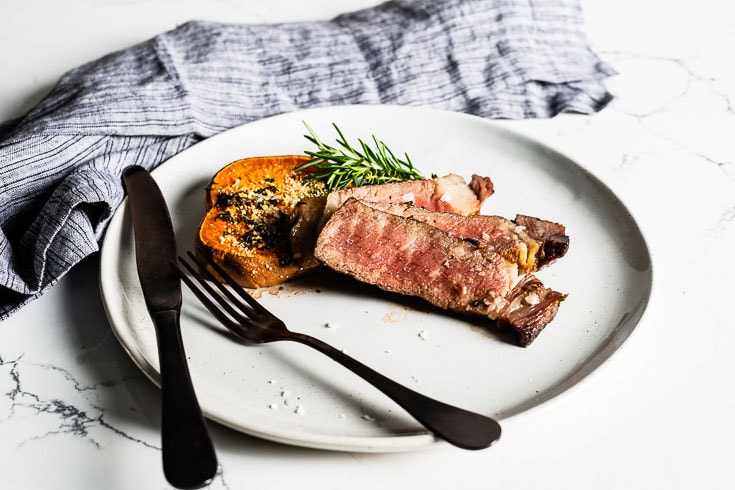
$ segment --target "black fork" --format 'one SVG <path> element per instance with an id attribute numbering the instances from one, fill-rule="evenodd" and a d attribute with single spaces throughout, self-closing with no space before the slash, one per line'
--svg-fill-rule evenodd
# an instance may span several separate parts
<path id="1" fill-rule="evenodd" d="M 316 349 L 355 373 L 384 393 L 404 409 L 436 436 L 463 449 L 485 449 L 498 440 L 501 434 L 501 427 L 494 419 L 434 400 L 393 381 L 333 347 L 318 339 L 305 334 L 290 331 L 282 321 L 272 314 L 241 287 L 220 267 L 209 259 L 206 264 L 189 251 L 188 255 L 197 268 L 181 256 L 178 264 L 173 264 L 184 282 L 211 313 L 229 330 L 239 338 L 252 343 L 264 343 L 286 340 L 298 342 Z M 226 282 L 229 288 L 215 278 L 209 271 L 207 264 Z M 189 275 L 184 272 L 181 265 L 188 271 Z"/>

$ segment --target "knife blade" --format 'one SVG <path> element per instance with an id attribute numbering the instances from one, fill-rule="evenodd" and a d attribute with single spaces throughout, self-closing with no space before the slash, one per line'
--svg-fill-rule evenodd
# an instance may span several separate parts
<path id="1" fill-rule="evenodd" d="M 162 457 L 164 474 L 169 483 L 178 488 L 200 488 L 209 484 L 217 471 L 217 461 L 212 441 L 194 391 L 185 355 L 179 322 L 182 302 L 182 293 L 180 279 L 171 264 L 177 259 L 177 248 L 172 221 L 164 198 L 157 184 L 148 171 L 139 166 L 126 167 L 123 173 L 123 180 L 128 197 L 127 202 L 132 219 L 137 270 L 146 305 L 155 328 L 159 358 L 162 396 Z"/>

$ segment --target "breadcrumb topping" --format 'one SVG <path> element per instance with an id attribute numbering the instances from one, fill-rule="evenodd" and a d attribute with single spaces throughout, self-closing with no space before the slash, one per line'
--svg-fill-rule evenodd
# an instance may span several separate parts
<path id="1" fill-rule="evenodd" d="M 295 174 L 288 174 L 277 183 L 276 178 L 266 177 L 256 185 L 249 183 L 249 187 L 241 187 L 239 179 L 230 186 L 219 190 L 216 195 L 214 206 L 217 210 L 216 219 L 227 223 L 219 239 L 220 243 L 236 247 L 244 255 L 254 257 L 260 250 L 282 248 L 288 239 L 290 227 L 290 215 L 297 203 L 307 198 L 325 195 L 327 190 L 323 182 L 313 179 L 305 178 Z"/>

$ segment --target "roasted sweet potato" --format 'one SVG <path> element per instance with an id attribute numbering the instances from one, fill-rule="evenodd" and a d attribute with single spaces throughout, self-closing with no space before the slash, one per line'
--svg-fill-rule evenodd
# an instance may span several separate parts
<path id="1" fill-rule="evenodd" d="M 320 181 L 307 178 L 308 170 L 294 170 L 310 159 L 304 155 L 284 155 L 247 158 L 230 163 L 214 175 L 206 191 L 206 214 L 199 227 L 195 245 L 195 252 L 211 257 L 235 277 L 242 286 L 254 288 L 275 285 L 303 274 L 318 267 L 318 263 L 310 253 L 292 253 L 290 236 L 294 211 L 298 204 L 310 199 L 326 195 L 326 189 Z"/>

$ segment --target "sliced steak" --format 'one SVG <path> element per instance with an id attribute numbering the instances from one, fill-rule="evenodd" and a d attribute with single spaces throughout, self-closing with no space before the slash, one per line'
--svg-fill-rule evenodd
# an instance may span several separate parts
<path id="1" fill-rule="evenodd" d="M 517 217 L 515 222 L 499 216 L 483 215 L 463 216 L 451 213 L 430 211 L 407 203 L 396 204 L 386 203 L 365 203 L 382 211 L 427 223 L 457 237 L 473 241 L 484 249 L 499 254 L 509 261 L 518 265 L 519 274 L 536 271 L 565 254 L 568 248 L 569 238 L 564 234 L 564 226 L 534 218 L 525 216 Z"/>
<path id="2" fill-rule="evenodd" d="M 398 203 L 412 203 L 430 210 L 448 212 L 463 215 L 471 215 L 479 213 L 481 204 L 495 191 L 491 178 L 473 175 L 469 185 L 461 176 L 451 174 L 443 177 L 386 184 L 365 186 L 330 192 L 323 200 L 298 203 L 290 217 L 292 226 L 290 234 L 292 254 L 296 257 L 309 257 L 313 248 L 316 235 L 335 210 L 351 197 L 371 202 Z"/>
<path id="3" fill-rule="evenodd" d="M 450 174 L 443 177 L 386 184 L 357 187 L 331 192 L 328 196 L 322 223 L 326 221 L 332 213 L 351 197 L 369 202 L 400 203 L 410 202 L 418 206 L 435 211 L 441 211 L 464 215 L 478 214 L 483 201 L 493 193 L 493 184 L 489 178 L 473 175 L 470 186 L 460 175 Z"/>
<path id="4" fill-rule="evenodd" d="M 472 242 L 449 234 L 429 224 L 413 219 L 381 211 L 355 199 L 348 199 L 332 216 L 319 234 L 314 254 L 316 258 L 331 268 L 388 291 L 419 297 L 438 307 L 464 313 L 481 315 L 511 327 L 516 334 L 520 345 L 527 346 L 555 315 L 563 295 L 543 287 L 537 279 L 531 278 L 517 283 L 517 265 L 503 258 L 500 254 L 482 250 Z"/>

